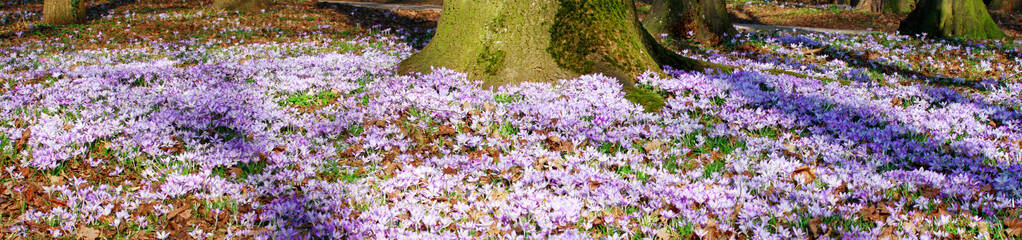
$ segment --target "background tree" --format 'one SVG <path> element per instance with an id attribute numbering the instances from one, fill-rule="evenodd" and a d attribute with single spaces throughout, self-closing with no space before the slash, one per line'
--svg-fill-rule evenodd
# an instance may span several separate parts
<path id="1" fill-rule="evenodd" d="M 268 0 L 214 0 L 213 5 L 214 8 L 222 9 L 230 11 L 252 12 L 259 11 L 265 9 L 268 5 Z"/>
<path id="2" fill-rule="evenodd" d="M 43 6 L 43 15 L 42 22 L 45 23 L 59 25 L 81 23 L 85 21 L 86 13 L 85 4 L 81 4 L 85 0 L 45 0 Z"/>
<path id="3" fill-rule="evenodd" d="M 981 0 L 920 0 L 917 6 L 899 26 L 899 31 L 905 34 L 917 34 L 924 33 L 934 37 L 953 37 L 971 39 L 1003 39 L 1008 37 L 992 19 L 984 4 Z"/>
<path id="4" fill-rule="evenodd" d="M 484 84 L 491 86 L 527 81 L 549 81 L 575 77 L 581 74 L 602 73 L 616 77 L 628 86 L 633 84 L 637 76 L 648 70 L 659 71 L 661 65 L 670 65 L 680 69 L 701 69 L 711 65 L 706 63 L 682 57 L 662 47 L 641 26 L 636 14 L 634 0 L 543 0 L 525 1 L 503 0 L 446 0 L 444 4 L 436 35 L 426 47 L 400 64 L 399 72 L 429 72 L 433 66 L 444 67 L 468 73 L 472 78 L 484 80 Z"/>
<path id="5" fill-rule="evenodd" d="M 909 13 L 914 9 L 915 5 L 915 0 L 860 0 L 854 9 L 878 13 Z"/>
<path id="6" fill-rule="evenodd" d="M 659 38 L 664 35 L 679 39 L 689 39 L 704 43 L 713 44 L 717 43 L 724 39 L 724 34 L 733 34 L 737 32 L 732 24 L 724 0 L 655 0 L 650 13 L 643 22 L 645 28 L 655 37 Z"/>

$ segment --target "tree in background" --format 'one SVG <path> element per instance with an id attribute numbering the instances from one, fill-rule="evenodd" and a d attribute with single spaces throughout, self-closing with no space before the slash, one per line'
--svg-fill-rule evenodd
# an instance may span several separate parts
<path id="1" fill-rule="evenodd" d="M 259 11 L 265 9 L 268 5 L 269 0 L 214 0 L 213 5 L 214 8 L 222 9 L 230 11 L 251 12 Z"/>
<path id="2" fill-rule="evenodd" d="M 85 21 L 86 13 L 84 4 L 81 3 L 85 0 L 45 0 L 43 4 L 43 16 L 42 21 L 43 23 L 59 25 L 81 23 Z"/>
<path id="3" fill-rule="evenodd" d="M 726 34 L 733 34 L 737 32 L 732 24 L 724 0 L 658 0 L 653 3 L 650 14 L 643 21 L 644 27 L 655 37 L 668 36 L 678 39 L 689 39 L 708 44 L 715 44 L 723 40 Z"/>
<path id="4" fill-rule="evenodd" d="M 914 9 L 915 5 L 915 0 L 860 0 L 854 9 L 878 13 L 909 13 Z"/>
<path id="5" fill-rule="evenodd" d="M 899 27 L 900 32 L 911 35 L 924 33 L 934 37 L 950 37 L 972 39 L 1003 39 L 1008 37 L 1004 32 L 1000 30 L 989 14 L 982 0 L 920 0 L 917 6 L 906 19 L 902 21 Z"/>
<path id="6" fill-rule="evenodd" d="M 618 78 L 627 87 L 632 86 L 637 76 L 648 70 L 660 71 L 661 65 L 668 65 L 680 69 L 703 69 L 712 65 L 683 57 L 663 47 L 641 26 L 636 13 L 634 0 L 543 0 L 525 1 L 503 0 L 446 0 L 444 4 L 436 35 L 426 47 L 400 64 L 399 72 L 430 72 L 432 67 L 443 67 L 467 73 L 473 78 L 484 80 L 484 85 L 490 86 L 529 81 L 550 81 L 575 77 L 581 74 L 602 73 Z"/>

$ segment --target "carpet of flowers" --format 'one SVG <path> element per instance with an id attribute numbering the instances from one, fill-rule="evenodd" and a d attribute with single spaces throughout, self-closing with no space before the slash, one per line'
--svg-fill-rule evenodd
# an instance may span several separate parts
<path id="1" fill-rule="evenodd" d="M 488 237 L 511 238 L 725 238 L 733 236 L 758 239 L 821 238 L 1010 238 L 1022 236 L 1022 86 L 1018 48 L 928 40 L 916 41 L 911 49 L 897 44 L 909 38 L 884 35 L 852 36 L 766 32 L 741 34 L 730 42 L 736 47 L 751 42 L 771 53 L 734 51 L 690 53 L 694 57 L 741 67 L 728 73 L 671 71 L 640 76 L 640 87 L 668 99 L 660 111 L 649 111 L 627 100 L 618 80 L 594 74 L 552 83 L 530 83 L 486 89 L 458 72 L 440 69 L 428 74 L 394 75 L 395 65 L 415 51 L 400 39 L 385 32 L 352 40 L 310 36 L 271 43 L 222 44 L 197 40 L 147 43 L 116 49 L 57 50 L 40 41 L 0 51 L 0 235 L 32 237 L 216 238 L 457 239 Z M 962 62 L 947 63 L 919 57 L 939 50 L 968 53 Z"/>

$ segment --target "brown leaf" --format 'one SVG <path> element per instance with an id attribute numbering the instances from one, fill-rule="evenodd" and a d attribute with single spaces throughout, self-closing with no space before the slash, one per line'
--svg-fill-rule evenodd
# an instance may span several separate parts
<path id="1" fill-rule="evenodd" d="M 22 131 L 22 135 L 15 144 L 15 150 L 19 152 L 24 149 L 24 148 L 28 143 L 28 142 L 31 137 L 31 129 L 27 128 L 26 128 Z"/>
<path id="2" fill-rule="evenodd" d="M 89 240 L 93 240 L 97 239 L 101 236 L 101 232 L 100 231 L 93 228 L 87 227 L 79 227 L 76 232 L 76 234 L 75 238 L 78 239 Z"/>
<path id="3" fill-rule="evenodd" d="M 444 174 L 451 175 L 455 174 L 460 170 L 457 168 L 444 168 L 443 171 Z"/>
<path id="4" fill-rule="evenodd" d="M 657 239 L 664 240 L 678 239 L 678 237 L 676 233 L 670 229 L 665 227 L 657 230 L 656 235 Z"/>
<path id="5" fill-rule="evenodd" d="M 183 205 L 168 213 L 167 218 L 169 220 L 182 220 L 186 221 L 190 219 L 191 217 L 191 212 L 190 208 L 186 205 Z"/>
<path id="6" fill-rule="evenodd" d="M 803 166 L 798 168 L 793 172 L 791 176 L 794 181 L 798 181 L 804 184 L 810 183 L 811 182 L 816 179 L 816 175 L 812 168 L 808 166 Z"/>
<path id="7" fill-rule="evenodd" d="M 1018 237 L 1022 237 L 1022 218 L 1015 218 L 1013 219 L 1008 219 L 1004 221 L 1005 230 L 1008 235 L 1011 236 Z"/>
<path id="8" fill-rule="evenodd" d="M 782 149 L 782 153 L 786 156 L 796 158 L 803 158 L 803 156 L 802 155 L 798 153 L 798 149 L 794 146 L 790 144 L 784 144 L 784 149 Z"/>
<path id="9" fill-rule="evenodd" d="M 924 185 L 920 187 L 919 186 L 919 190 L 920 194 L 926 197 L 931 199 L 936 197 L 940 194 L 940 190 L 931 186 L 927 185 Z"/>
<path id="10" fill-rule="evenodd" d="M 273 148 L 272 151 L 279 154 L 280 153 L 286 151 L 287 147 L 287 146 L 282 145 L 278 145 Z"/>
<path id="11" fill-rule="evenodd" d="M 437 135 L 442 136 L 450 136 L 456 134 L 457 132 L 456 130 L 448 126 L 444 125 L 443 125 L 439 127 L 438 126 L 438 130 Z"/>
<path id="12" fill-rule="evenodd" d="M 883 206 L 870 206 L 862 209 L 859 212 L 860 215 L 868 219 L 875 221 L 885 221 L 891 214 L 887 208 Z"/>
<path id="13" fill-rule="evenodd" d="M 891 100 L 891 104 L 894 106 L 899 106 L 903 103 L 903 99 L 899 98 L 895 98 Z"/>
<path id="14" fill-rule="evenodd" d="M 643 145 L 643 149 L 647 152 L 653 152 L 654 150 L 658 150 L 662 151 L 663 143 L 659 142 L 661 141 L 654 140 L 648 142 Z"/>
<path id="15" fill-rule="evenodd" d="M 809 228 L 810 232 L 813 236 L 820 236 L 823 234 L 822 229 L 822 223 L 823 223 L 822 219 L 817 218 L 813 218 L 808 221 Z"/>
<path id="16" fill-rule="evenodd" d="M 22 119 L 18 119 L 14 121 L 14 123 L 16 128 L 24 128 L 28 126 L 28 122 L 26 120 Z"/>

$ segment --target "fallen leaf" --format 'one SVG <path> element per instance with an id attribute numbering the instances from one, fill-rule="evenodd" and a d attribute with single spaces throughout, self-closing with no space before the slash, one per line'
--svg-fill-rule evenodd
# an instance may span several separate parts
<path id="1" fill-rule="evenodd" d="M 88 227 L 79 227 L 76 232 L 76 234 L 75 238 L 78 239 L 89 240 L 93 240 L 97 239 L 101 236 L 101 232 L 98 230 Z"/>
<path id="2" fill-rule="evenodd" d="M 802 155 L 798 153 L 798 149 L 794 146 L 790 144 L 784 144 L 784 148 L 782 149 L 782 153 L 786 156 L 796 158 L 802 158 Z"/>
<path id="3" fill-rule="evenodd" d="M 448 136 L 456 134 L 457 132 L 456 130 L 448 126 L 444 125 L 443 125 L 439 127 L 438 130 L 437 134 L 440 136 Z"/>
<path id="4" fill-rule="evenodd" d="M 660 141 L 655 140 L 647 142 L 643 146 L 644 150 L 648 152 L 652 152 L 655 150 L 662 151 L 663 142 L 662 144 Z"/>
<path id="5" fill-rule="evenodd" d="M 657 230 L 656 237 L 661 240 L 679 239 L 676 233 L 668 228 L 664 227 L 666 228 L 661 228 Z"/>
<path id="6" fill-rule="evenodd" d="M 286 151 L 287 147 L 283 145 L 278 145 L 272 149 L 272 151 L 279 154 L 280 153 Z"/>
<path id="7" fill-rule="evenodd" d="M 444 174 L 451 175 L 456 174 L 458 172 L 458 168 L 444 168 L 443 171 Z"/>
<path id="8" fill-rule="evenodd" d="M 822 229 L 822 223 L 823 223 L 822 219 L 817 218 L 813 218 L 808 221 L 809 228 L 810 232 L 813 236 L 820 236 L 823 234 Z"/>
<path id="9" fill-rule="evenodd" d="M 793 180 L 805 184 L 809 183 L 815 180 L 817 176 L 813 170 L 813 169 L 808 166 L 803 166 L 796 169 L 791 175 Z"/>
<path id="10" fill-rule="evenodd" d="M 15 144 L 15 150 L 19 152 L 24 149 L 28 142 L 31 137 L 31 129 L 27 128 L 22 131 L 22 135 L 21 136 Z"/>
<path id="11" fill-rule="evenodd" d="M 1015 218 L 1013 219 L 1008 219 L 1004 221 L 1005 230 L 1008 235 L 1011 236 L 1018 237 L 1022 237 L 1022 218 Z"/>
<path id="12" fill-rule="evenodd" d="M 936 197 L 940 194 L 940 190 L 936 188 L 929 185 L 924 185 L 920 187 L 919 188 L 919 193 L 924 196 L 931 199 Z"/>
<path id="13" fill-rule="evenodd" d="M 860 215 L 868 219 L 875 221 L 885 221 L 891 214 L 887 207 L 881 206 L 870 206 L 862 209 L 859 212 Z"/>

